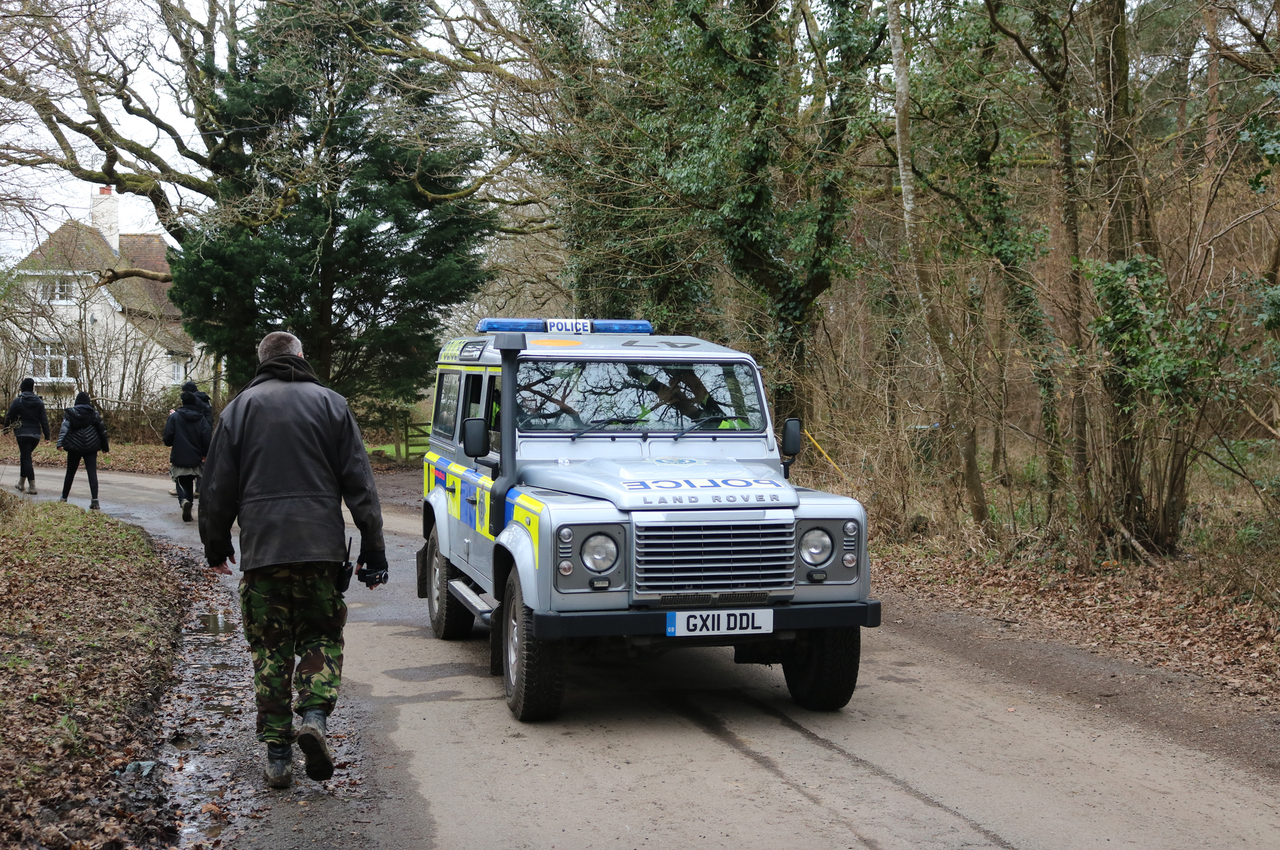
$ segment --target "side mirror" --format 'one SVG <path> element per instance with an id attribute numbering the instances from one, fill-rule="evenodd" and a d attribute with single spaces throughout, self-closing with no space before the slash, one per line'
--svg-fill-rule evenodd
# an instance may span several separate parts
<path id="1" fill-rule="evenodd" d="M 802 427 L 801 420 L 797 418 L 791 418 L 784 421 L 781 450 L 782 454 L 788 456 L 796 456 L 801 450 L 803 445 L 802 438 Z"/>
<path id="2" fill-rule="evenodd" d="M 484 457 L 489 454 L 490 450 L 489 430 L 486 421 L 482 418 L 468 418 L 463 421 L 463 450 L 465 455 L 472 458 Z"/>
<path id="3" fill-rule="evenodd" d="M 791 418 L 784 421 L 783 430 L 781 452 L 784 457 L 781 461 L 784 477 L 789 479 L 791 466 L 802 447 L 802 429 L 801 420 L 797 418 Z"/>

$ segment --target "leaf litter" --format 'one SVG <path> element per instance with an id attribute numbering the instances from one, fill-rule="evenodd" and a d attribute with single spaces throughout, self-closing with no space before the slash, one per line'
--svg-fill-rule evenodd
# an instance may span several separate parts
<path id="1" fill-rule="evenodd" d="M 242 636 L 234 591 L 216 578 L 195 552 L 153 540 L 135 526 L 64 503 L 24 501 L 0 491 L 0 689 L 0 846 L 65 850 L 177 847 L 199 850 L 226 847 L 269 814 L 273 803 L 341 799 L 363 810 L 368 805 L 355 721 L 336 712 L 329 725 L 338 771 L 327 783 L 312 783 L 295 763 L 295 787 L 282 792 L 265 789 L 261 775 L 264 746 L 255 740 L 251 661 Z"/>

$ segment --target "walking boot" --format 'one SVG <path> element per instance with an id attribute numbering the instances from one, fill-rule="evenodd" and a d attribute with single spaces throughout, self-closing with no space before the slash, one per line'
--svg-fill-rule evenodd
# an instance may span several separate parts
<path id="1" fill-rule="evenodd" d="M 305 757 L 305 770 L 308 777 L 316 781 L 328 780 L 334 772 L 334 759 L 325 739 L 327 728 L 327 715 L 322 710 L 314 709 L 305 712 L 297 736 L 297 742 Z"/>
<path id="2" fill-rule="evenodd" d="M 264 771 L 264 779 L 267 785 L 272 788 L 285 788 L 290 787 L 293 781 L 292 766 L 292 746 L 288 743 L 267 743 L 267 761 Z"/>
<path id="3" fill-rule="evenodd" d="M 99 499 L 92 499 L 89 510 L 96 511 L 100 510 Z"/>
<path id="4" fill-rule="evenodd" d="M 37 491 L 36 487 L 34 483 L 34 479 L 28 479 L 28 484 L 27 493 L 30 495 L 37 495 Z"/>
<path id="5" fill-rule="evenodd" d="M 16 486 L 16 490 L 21 493 L 26 492 L 25 484 L 26 480 L 25 478 L 20 478 L 18 483 Z"/>
<path id="6" fill-rule="evenodd" d="M 192 500 L 184 500 L 182 503 L 182 518 L 184 522 L 192 522 Z"/>

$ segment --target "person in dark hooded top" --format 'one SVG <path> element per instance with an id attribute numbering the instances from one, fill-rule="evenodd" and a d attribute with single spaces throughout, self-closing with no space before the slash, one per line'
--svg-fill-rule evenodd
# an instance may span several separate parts
<path id="1" fill-rule="evenodd" d="M 184 522 L 192 522 L 192 507 L 194 496 L 194 482 L 202 473 L 202 466 L 209 449 L 212 431 L 195 394 L 184 391 L 181 395 L 182 406 L 169 415 L 163 435 L 164 445 L 172 447 L 170 458 L 170 477 L 175 483 Z"/>
<path id="2" fill-rule="evenodd" d="M 202 414 L 212 430 L 214 422 L 214 417 L 212 403 L 208 394 L 198 389 L 198 385 L 193 381 L 188 381 L 183 384 L 181 389 L 184 406 L 188 406 L 185 400 L 185 396 L 188 392 L 193 395 L 195 402 L 192 406 Z"/>
<path id="3" fill-rule="evenodd" d="M 97 455 L 99 451 L 110 452 L 107 432 L 101 416 L 93 406 L 88 392 L 80 391 L 75 398 L 75 405 L 65 410 L 64 417 L 57 443 L 57 448 L 67 452 L 67 468 L 60 501 L 66 502 L 79 465 L 83 459 L 90 487 L 91 501 L 90 510 L 99 510 L 97 468 Z"/>
<path id="4" fill-rule="evenodd" d="M 20 451 L 20 478 L 17 488 L 19 492 L 27 492 L 33 495 L 37 494 L 34 478 L 32 454 L 42 435 L 46 441 L 50 439 L 50 428 L 43 400 L 34 392 L 34 378 L 28 377 L 22 380 L 19 394 L 10 405 L 4 420 L 4 427 L 14 426 L 13 431 Z"/>

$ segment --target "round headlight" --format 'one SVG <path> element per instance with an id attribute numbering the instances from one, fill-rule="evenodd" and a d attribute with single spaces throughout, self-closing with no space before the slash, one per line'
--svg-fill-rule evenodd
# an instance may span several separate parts
<path id="1" fill-rule="evenodd" d="M 613 567 L 618 557 L 618 546 L 612 537 L 603 533 L 598 533 L 590 536 L 583 542 L 580 553 L 584 566 L 593 572 L 602 573 Z"/>
<path id="2" fill-rule="evenodd" d="M 847 537 L 856 537 L 859 530 L 858 522 L 850 520 L 845 522 L 843 528 L 844 535 Z"/>
<path id="3" fill-rule="evenodd" d="M 802 560 L 813 567 L 823 564 L 830 558 L 833 548 L 831 536 L 824 530 L 820 528 L 808 530 L 802 537 L 800 543 L 800 552 Z"/>
<path id="4" fill-rule="evenodd" d="M 572 541 L 573 537 L 573 532 L 572 528 L 566 526 L 559 529 L 558 534 L 560 541 L 567 543 Z"/>

